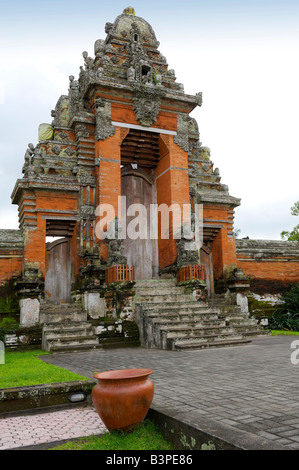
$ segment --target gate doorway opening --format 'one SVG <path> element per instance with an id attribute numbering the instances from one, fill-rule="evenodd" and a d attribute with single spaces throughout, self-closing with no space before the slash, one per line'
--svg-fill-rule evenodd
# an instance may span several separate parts
<path id="1" fill-rule="evenodd" d="M 55 237 L 52 242 L 46 242 L 46 262 L 45 285 L 45 299 L 47 303 L 71 303 L 72 269 L 72 246 L 71 242 L 72 236 L 76 222 L 67 220 L 47 220 L 46 241 L 51 237 Z"/>
<path id="2" fill-rule="evenodd" d="M 154 229 L 150 226 L 156 222 L 152 220 L 150 206 L 155 203 L 155 188 L 153 183 L 139 170 L 126 170 L 125 166 L 122 170 L 121 186 L 122 196 L 125 196 L 125 205 L 122 209 L 126 214 L 126 236 L 124 240 L 124 253 L 127 259 L 128 264 L 134 266 L 136 280 L 151 279 L 158 275 L 158 243 L 157 239 L 150 239 Z M 143 214 L 137 213 L 131 214 L 128 208 L 134 204 L 139 204 L 143 206 L 144 210 Z M 132 232 L 132 225 L 130 229 L 130 223 L 137 218 L 141 221 L 136 224 L 136 236 L 142 234 L 141 236 L 131 238 Z M 143 219 L 143 227 L 141 225 Z"/>

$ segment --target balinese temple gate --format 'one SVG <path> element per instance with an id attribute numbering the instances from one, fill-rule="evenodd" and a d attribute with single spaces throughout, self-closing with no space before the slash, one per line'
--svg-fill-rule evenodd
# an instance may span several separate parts
<path id="1" fill-rule="evenodd" d="M 248 279 L 237 266 L 236 241 L 233 232 L 234 209 L 240 204 L 240 200 L 231 196 L 210 159 L 210 150 L 202 146 L 197 123 L 189 114 L 202 103 L 202 94 L 187 95 L 159 49 L 159 43 L 151 26 L 129 7 L 114 22 L 106 24 L 106 39 L 95 41 L 93 58 L 85 51 L 78 79 L 70 75 L 68 95 L 61 95 L 52 114 L 53 122 L 39 126 L 39 141 L 37 145 L 29 144 L 25 157 L 22 179 L 17 180 L 11 201 L 19 206 L 19 226 L 18 245 L 22 267 L 15 286 L 20 302 L 20 322 L 22 326 L 41 325 L 43 336 L 43 347 L 48 350 L 80 349 L 116 344 L 135 344 L 173 349 L 247 343 L 248 339 L 241 330 L 242 320 L 254 335 L 258 330 L 256 321 L 248 318 L 246 290 L 249 286 Z M 200 247 L 193 238 L 196 207 L 201 207 L 202 237 Z M 133 228 L 142 237 L 124 237 Z M 169 229 L 165 237 L 164 220 L 169 220 Z M 56 237 L 55 241 L 46 244 L 46 237 Z M 227 305 L 226 316 L 222 317 L 223 307 Z M 140 207 L 140 212 L 132 212 L 132 207 Z"/>

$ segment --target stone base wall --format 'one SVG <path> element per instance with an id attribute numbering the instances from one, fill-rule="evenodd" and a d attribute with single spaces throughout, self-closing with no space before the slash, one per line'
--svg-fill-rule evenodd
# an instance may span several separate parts
<path id="1" fill-rule="evenodd" d="M 5 328 L 0 329 L 0 338 L 4 343 L 6 350 L 20 350 L 37 349 L 41 349 L 42 345 L 42 327 L 33 327 L 31 328 L 15 328 L 11 329 Z"/>
<path id="2" fill-rule="evenodd" d="M 250 288 L 248 294 L 249 311 L 257 318 L 269 316 L 282 310 L 282 306 L 281 295 L 290 290 L 292 286 L 299 282 L 299 242 L 284 241 L 236 239 L 237 261 L 238 266 L 250 280 Z"/>
<path id="3" fill-rule="evenodd" d="M 240 240 L 236 239 L 237 261 L 237 265 L 250 280 L 251 291 L 259 295 L 270 295 L 281 294 L 287 291 L 295 284 L 299 282 L 299 243 L 286 241 L 258 240 Z"/>

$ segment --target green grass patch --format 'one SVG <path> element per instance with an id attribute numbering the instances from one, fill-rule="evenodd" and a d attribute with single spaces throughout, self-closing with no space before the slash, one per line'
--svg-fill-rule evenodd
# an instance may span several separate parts
<path id="1" fill-rule="evenodd" d="M 56 447 L 51 450 L 174 450 L 172 444 L 166 441 L 151 421 L 146 420 L 137 428 L 131 432 L 127 433 L 115 431 L 104 434 L 100 436 L 93 436 L 77 439 Z"/>
<path id="2" fill-rule="evenodd" d="M 44 384 L 78 380 L 88 380 L 87 378 L 50 364 L 47 364 L 36 356 L 40 356 L 50 354 L 40 350 L 30 350 L 32 351 L 12 352 L 5 352 L 5 363 L 0 365 L 0 388 L 6 388 Z"/>
<path id="3" fill-rule="evenodd" d="M 294 331 L 280 330 L 271 330 L 271 334 L 274 336 L 281 335 L 289 335 L 293 336 L 295 335 L 299 335 L 299 332 Z"/>

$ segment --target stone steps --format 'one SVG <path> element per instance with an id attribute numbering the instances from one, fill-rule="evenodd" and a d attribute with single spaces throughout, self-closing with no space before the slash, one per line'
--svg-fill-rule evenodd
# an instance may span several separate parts
<path id="1" fill-rule="evenodd" d="M 202 349 L 222 347 L 227 347 L 247 345 L 252 341 L 243 338 L 241 339 L 226 339 L 210 341 L 211 342 L 205 341 L 197 341 L 199 340 L 191 341 L 182 341 L 176 342 L 175 347 L 176 350 L 187 350 Z"/>
<path id="2" fill-rule="evenodd" d="M 50 324 L 57 323 L 61 324 L 66 321 L 73 322 L 81 322 L 87 320 L 87 316 L 86 312 L 82 310 L 81 304 L 50 304 L 42 303 L 40 310 L 40 324 Z"/>
<path id="3" fill-rule="evenodd" d="M 194 299 L 190 298 L 190 295 L 175 291 L 171 293 L 166 293 L 168 292 L 163 293 L 161 288 L 159 295 L 154 292 L 152 293 L 142 294 L 137 291 L 135 299 L 138 303 L 138 301 L 142 301 L 143 303 L 158 304 L 166 302 L 175 303 L 180 302 L 178 303 L 183 303 L 194 302 Z"/>
<path id="4" fill-rule="evenodd" d="M 81 305 L 75 304 L 42 304 L 41 307 L 40 317 L 43 324 L 42 341 L 42 347 L 45 351 L 54 352 L 66 352 L 82 350 L 86 350 L 99 347 L 99 342 L 92 326 L 87 320 L 87 314 L 82 309 Z"/>
<path id="5" fill-rule="evenodd" d="M 175 285 L 175 280 L 140 281 L 135 285 L 136 292 L 135 303 L 141 323 L 139 328 L 142 332 L 142 344 L 147 347 L 174 350 L 192 349 L 247 344 L 251 341 L 247 338 L 244 338 L 241 326 L 248 332 L 255 328 L 255 323 L 248 320 L 246 316 L 242 315 L 239 307 L 221 302 L 219 306 L 215 303 L 213 306 L 202 304 L 196 301 L 192 294 L 186 294 L 183 288 Z"/>

